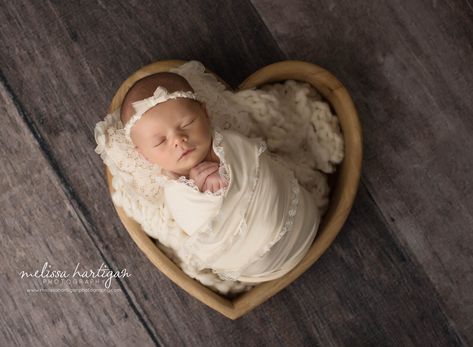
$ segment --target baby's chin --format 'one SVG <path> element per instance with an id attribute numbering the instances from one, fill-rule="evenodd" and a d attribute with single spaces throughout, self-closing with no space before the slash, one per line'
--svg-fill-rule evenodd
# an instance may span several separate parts
<path id="1" fill-rule="evenodd" d="M 182 163 L 179 167 L 175 167 L 174 170 L 170 170 L 177 174 L 187 176 L 189 175 L 190 170 L 196 166 L 204 160 L 202 160 L 191 158 L 185 158 L 180 160 L 182 161 L 186 159 L 187 159 L 186 162 Z"/>
<path id="2" fill-rule="evenodd" d="M 210 154 L 209 150 L 202 151 L 197 145 L 196 149 L 179 160 L 174 168 L 168 169 L 176 174 L 181 175 L 188 176 L 191 169 L 206 160 L 210 160 Z"/>

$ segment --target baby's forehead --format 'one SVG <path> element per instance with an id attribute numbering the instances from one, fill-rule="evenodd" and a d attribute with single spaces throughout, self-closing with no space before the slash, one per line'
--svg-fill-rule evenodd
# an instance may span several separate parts
<path id="1" fill-rule="evenodd" d="M 195 107 L 198 103 L 197 101 L 186 98 L 176 98 L 178 99 L 169 100 L 165 103 L 163 103 L 163 105 L 167 103 L 170 109 L 177 110 L 181 110 L 186 111 L 195 109 Z"/>
<path id="2" fill-rule="evenodd" d="M 173 99 L 157 105 L 146 112 L 137 124 L 137 125 L 141 122 L 142 126 L 137 127 L 146 133 L 155 130 L 152 128 L 181 121 L 191 116 L 196 115 L 195 106 L 186 99 Z"/>

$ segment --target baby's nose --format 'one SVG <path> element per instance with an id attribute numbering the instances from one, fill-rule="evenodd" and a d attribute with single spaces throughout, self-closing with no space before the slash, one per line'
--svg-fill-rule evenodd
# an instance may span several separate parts
<path id="1" fill-rule="evenodd" d="M 187 142 L 187 136 L 182 134 L 183 135 L 178 135 L 176 136 L 175 145 L 176 147 L 181 144 Z"/>

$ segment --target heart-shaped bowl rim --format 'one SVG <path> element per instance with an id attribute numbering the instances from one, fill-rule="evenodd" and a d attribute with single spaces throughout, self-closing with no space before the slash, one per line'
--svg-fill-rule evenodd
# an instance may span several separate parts
<path id="1" fill-rule="evenodd" d="M 121 207 L 114 205 L 121 221 L 133 240 L 150 261 L 166 276 L 189 294 L 230 319 L 237 319 L 264 302 L 293 282 L 318 260 L 333 241 L 341 229 L 347 218 L 355 199 L 361 173 L 362 153 L 362 132 L 356 109 L 351 97 L 343 85 L 328 71 L 314 64 L 302 61 L 288 60 L 268 65 L 258 70 L 242 82 L 237 90 L 247 89 L 261 86 L 268 83 L 279 82 L 290 79 L 311 84 L 328 102 L 338 117 L 344 140 L 344 158 L 333 175 L 334 184 L 331 190 L 328 210 L 322 217 L 317 235 L 309 251 L 297 266 L 281 278 L 259 284 L 244 293 L 231 299 L 218 294 L 186 274 L 160 250 L 151 237 L 147 235 L 136 221 L 126 215 Z M 108 113 L 111 113 L 120 106 L 127 91 L 137 80 L 154 73 L 169 70 L 186 63 L 182 60 L 166 60 L 156 62 L 142 67 L 123 82 L 112 100 Z M 111 172 L 105 166 L 105 172 L 110 193 L 114 192 Z M 217 75 L 207 69 L 212 74 L 229 88 L 228 84 Z"/>

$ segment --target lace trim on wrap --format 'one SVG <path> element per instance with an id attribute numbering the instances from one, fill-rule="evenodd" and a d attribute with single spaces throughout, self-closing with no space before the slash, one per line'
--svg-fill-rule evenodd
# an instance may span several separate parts
<path id="1" fill-rule="evenodd" d="M 203 193 L 207 195 L 220 196 L 227 192 L 228 188 L 230 185 L 230 178 L 228 166 L 226 161 L 224 148 L 221 144 L 223 140 L 223 136 L 220 131 L 220 127 L 215 127 L 214 132 L 213 148 L 220 160 L 219 169 L 219 174 L 227 181 L 228 185 L 215 192 L 206 191 Z M 219 209 L 217 215 L 209 221 L 202 231 L 191 236 L 186 240 L 183 246 L 183 252 L 185 261 L 191 261 L 193 254 L 189 250 L 196 241 L 203 235 L 207 235 L 213 233 L 213 223 L 221 218 L 221 209 Z M 195 190 L 199 191 L 195 183 L 192 179 L 188 179 L 184 176 L 182 176 L 178 179 L 183 183 L 190 186 Z M 200 260 L 193 259 L 193 263 L 198 265 L 200 269 L 205 268 Z"/>
<path id="2" fill-rule="evenodd" d="M 219 253 L 215 254 L 206 261 L 209 263 L 215 261 L 222 254 L 232 245 L 237 237 L 241 237 L 247 234 L 248 230 L 247 218 L 249 207 L 254 198 L 256 187 L 260 177 L 260 164 L 258 159 L 258 161 L 255 169 L 255 173 L 252 180 L 252 183 L 249 194 L 245 197 L 245 201 L 240 205 L 245 206 L 245 211 L 239 210 L 240 217 L 240 221 L 239 226 L 226 243 L 221 249 Z M 267 144 L 263 141 L 261 141 L 258 146 L 257 153 L 258 158 L 267 148 Z M 217 273 L 215 269 L 214 273 Z"/>
<path id="3" fill-rule="evenodd" d="M 290 230 L 291 230 L 294 223 L 294 219 L 297 212 L 299 200 L 299 196 L 300 190 L 299 184 L 296 178 L 292 174 L 291 181 L 291 189 L 292 195 L 290 208 L 288 212 L 288 218 L 287 218 L 284 226 L 275 238 L 267 245 L 263 248 L 261 252 L 260 252 L 251 259 L 246 266 L 248 266 L 255 262 L 265 255 L 271 248 L 275 244 Z"/>
<path id="4" fill-rule="evenodd" d="M 246 196 L 245 201 L 240 204 L 246 207 L 244 211 L 242 210 L 239 211 L 240 217 L 240 222 L 238 227 L 235 231 L 220 249 L 219 252 L 214 254 L 204 262 L 202 260 L 194 258 L 194 262 L 198 265 L 200 269 L 205 268 L 211 268 L 210 263 L 214 261 L 226 251 L 234 242 L 237 237 L 242 237 L 247 234 L 248 230 L 247 219 L 248 210 L 251 202 L 254 196 L 256 187 L 260 176 L 260 170 L 259 159 L 255 169 L 255 173 L 252 179 L 252 184 L 249 192 Z M 220 218 L 222 209 L 221 208 L 214 219 L 210 221 L 202 233 L 198 233 L 195 237 L 190 237 L 186 242 L 184 247 L 185 251 L 186 259 L 191 260 L 193 253 L 189 251 L 200 236 L 207 235 L 213 232 L 213 223 Z M 267 145 L 264 141 L 260 141 L 258 145 L 257 152 L 258 157 L 267 149 Z M 216 274 L 221 278 L 217 270 L 213 270 L 211 271 Z"/>
<path id="5" fill-rule="evenodd" d="M 291 230 L 294 223 L 294 219 L 297 212 L 299 200 L 299 195 L 300 189 L 299 184 L 293 173 L 291 177 L 291 201 L 287 219 L 284 226 L 272 241 L 264 247 L 255 256 L 251 258 L 245 266 L 241 267 L 241 269 L 236 271 L 230 271 L 222 272 L 212 271 L 215 273 L 223 280 L 229 280 L 236 281 L 240 276 L 242 271 L 246 268 L 260 259 L 268 252 L 269 252 L 273 245 L 277 243 L 289 230 Z"/>
<path id="6" fill-rule="evenodd" d="M 250 204 L 253 199 L 255 192 L 256 186 L 259 180 L 260 176 L 260 166 L 258 161 L 249 195 L 246 197 L 246 201 L 242 205 L 247 207 L 244 212 L 240 211 L 241 220 L 237 229 L 231 237 L 223 247 L 220 253 L 216 254 L 210 258 L 207 262 L 212 262 L 219 256 L 227 250 L 234 242 L 237 237 L 243 237 L 247 234 L 248 230 L 247 217 Z M 218 270 L 212 269 L 213 273 L 219 276 L 220 279 L 224 280 L 228 280 L 235 281 L 239 276 L 239 272 L 228 272 L 230 271 L 221 272 Z M 257 154 L 258 158 L 267 148 L 267 145 L 265 141 L 260 141 L 257 150 Z"/>
<path id="7" fill-rule="evenodd" d="M 223 147 L 220 145 L 223 139 L 223 137 L 221 133 L 220 133 L 218 129 L 217 127 L 214 131 L 214 137 L 215 135 L 214 143 L 213 147 L 220 160 L 219 169 L 219 173 L 221 177 L 225 179 L 228 183 L 230 183 L 230 179 L 229 170 L 228 171 Z"/>
<path id="8" fill-rule="evenodd" d="M 199 189 L 195 183 L 196 182 L 192 179 L 188 179 L 184 176 L 179 176 L 177 180 L 178 183 L 181 183 L 189 187 L 194 190 L 199 192 Z"/>
<path id="9" fill-rule="evenodd" d="M 227 162 L 226 161 L 224 148 L 221 145 L 223 140 L 223 136 L 220 131 L 220 128 L 216 126 L 214 130 L 214 136 L 213 147 L 214 151 L 220 159 L 219 167 L 218 171 L 220 176 L 227 182 L 227 186 L 223 187 L 215 192 L 207 191 L 203 192 L 208 195 L 220 196 L 227 192 L 228 188 L 230 185 L 230 176 Z M 220 215 L 220 210 L 219 213 Z"/>

